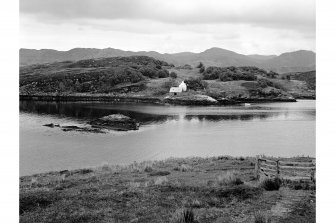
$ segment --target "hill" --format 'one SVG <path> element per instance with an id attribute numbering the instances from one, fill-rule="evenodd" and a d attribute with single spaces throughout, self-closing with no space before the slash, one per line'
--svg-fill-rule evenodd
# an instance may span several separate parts
<path id="1" fill-rule="evenodd" d="M 32 96 L 62 97 L 67 100 L 71 97 L 85 96 L 89 100 L 103 100 L 104 96 L 110 97 L 136 98 L 136 101 L 141 100 L 158 103 L 205 104 L 274 101 L 295 101 L 292 95 L 299 99 L 302 94 L 306 99 L 306 95 L 311 98 L 315 98 L 315 91 L 308 89 L 306 81 L 310 78 L 303 79 L 303 74 L 297 74 L 296 79 L 291 80 L 277 73 L 252 66 L 231 67 L 217 67 L 213 66 L 196 68 L 184 67 L 177 67 L 166 62 L 145 56 L 132 56 L 128 57 L 114 57 L 95 59 L 89 59 L 72 62 L 68 61 L 20 66 L 20 96 Z M 179 85 L 183 80 L 187 85 L 188 91 L 176 96 L 169 95 L 170 87 Z"/>
<path id="2" fill-rule="evenodd" d="M 169 76 L 169 72 L 165 68 L 170 66 L 168 63 L 144 56 L 133 56 L 131 57 L 117 57 L 97 59 L 93 59 L 81 60 L 76 62 L 66 61 L 47 64 L 40 64 L 20 67 L 20 94 L 53 93 L 59 93 L 63 94 L 74 93 L 107 93 L 117 91 L 116 86 L 128 83 L 127 87 L 132 89 L 136 88 L 138 90 L 144 87 L 144 81 L 155 78 L 164 78 Z"/>
<path id="3" fill-rule="evenodd" d="M 279 73 L 308 71 L 315 70 L 315 53 L 311 51 L 302 50 L 294 52 L 284 53 L 278 56 L 270 55 L 247 55 L 239 54 L 235 52 L 215 47 L 199 53 L 185 52 L 169 54 L 163 54 L 153 51 L 141 51 L 137 52 L 120 50 L 111 48 L 102 49 L 86 48 L 77 48 L 66 51 L 60 51 L 48 49 L 35 50 L 33 49 L 20 49 L 20 66 L 35 64 L 48 63 L 66 61 L 76 61 L 86 59 L 92 59 L 109 57 L 132 56 L 146 56 L 171 63 L 177 66 L 188 64 L 195 66 L 201 62 L 202 62 L 207 66 L 256 66 L 268 70 L 272 70 Z"/>

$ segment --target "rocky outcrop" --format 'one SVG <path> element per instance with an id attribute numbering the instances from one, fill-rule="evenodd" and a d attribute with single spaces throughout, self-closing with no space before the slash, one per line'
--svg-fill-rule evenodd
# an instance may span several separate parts
<path id="1" fill-rule="evenodd" d="M 105 116 L 103 117 L 90 122 L 89 124 L 93 127 L 110 129 L 118 131 L 138 130 L 139 128 L 139 123 L 137 122 L 133 119 L 127 116 L 120 114 L 113 114 L 111 115 Z"/>
<path id="2" fill-rule="evenodd" d="M 205 95 L 201 95 L 197 94 L 198 95 L 191 95 L 173 96 L 168 96 L 163 99 L 163 102 L 171 104 L 190 105 L 214 105 L 218 104 L 218 101 L 215 99 L 209 96 Z"/>
<path id="3" fill-rule="evenodd" d="M 44 126 L 52 128 L 57 127 L 61 129 L 61 130 L 65 132 L 72 131 L 83 132 L 100 133 L 105 133 L 104 131 L 99 128 L 87 127 L 82 127 L 73 125 L 67 126 L 62 126 L 58 124 L 51 123 L 43 125 Z"/>

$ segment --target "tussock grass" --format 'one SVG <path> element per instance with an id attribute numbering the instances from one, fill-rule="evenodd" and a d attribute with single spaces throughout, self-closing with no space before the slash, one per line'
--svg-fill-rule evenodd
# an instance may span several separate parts
<path id="1" fill-rule="evenodd" d="M 172 218 L 170 222 L 173 223 L 195 223 L 195 217 L 194 213 L 192 209 L 180 209 L 182 210 L 177 210 L 173 217 Z"/>
<path id="2" fill-rule="evenodd" d="M 198 200 L 196 199 L 192 201 L 191 206 L 193 208 L 200 208 L 201 206 L 201 202 Z"/>
<path id="3" fill-rule="evenodd" d="M 217 184 L 220 186 L 226 186 L 239 185 L 244 183 L 240 178 L 239 176 L 238 178 L 239 173 L 238 172 L 233 170 L 234 171 L 226 171 L 226 172 L 222 174 L 217 177 Z"/>

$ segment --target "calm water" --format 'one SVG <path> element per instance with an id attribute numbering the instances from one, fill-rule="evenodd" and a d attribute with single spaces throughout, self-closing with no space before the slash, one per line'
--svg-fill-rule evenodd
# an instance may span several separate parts
<path id="1" fill-rule="evenodd" d="M 315 155 L 315 118 L 316 114 L 315 101 L 300 101 L 296 103 L 281 103 L 253 104 L 248 107 L 240 106 L 218 107 L 220 106 L 197 107 L 137 104 L 85 103 L 72 103 L 36 102 L 20 101 L 20 175 L 26 175 L 54 170 L 72 169 L 100 165 L 104 163 L 124 164 L 136 161 L 163 159 L 173 157 L 228 155 L 237 156 L 249 156 L 263 154 L 276 156 Z M 108 131 L 107 134 L 76 132 L 64 132 L 57 128 L 49 128 L 42 125 L 49 123 L 85 126 L 87 121 L 106 115 L 120 113 L 132 117 L 141 123 L 140 130 L 127 132 Z"/>

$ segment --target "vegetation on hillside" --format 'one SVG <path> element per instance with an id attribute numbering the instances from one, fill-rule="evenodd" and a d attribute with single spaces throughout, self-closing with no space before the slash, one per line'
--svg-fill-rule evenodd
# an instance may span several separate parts
<path id="1" fill-rule="evenodd" d="M 186 80 L 185 81 L 186 86 L 187 84 L 188 89 L 195 90 L 203 90 L 208 86 L 207 82 L 203 81 L 202 78 L 190 78 Z"/>
<path id="2" fill-rule="evenodd" d="M 130 87 L 136 87 L 137 91 L 143 89 L 146 85 L 140 82 L 150 79 L 169 77 L 169 72 L 164 68 L 168 68 L 169 64 L 168 63 L 144 56 L 133 56 L 131 57 L 120 57 L 96 59 L 84 60 L 76 62 L 67 61 L 63 62 L 49 64 L 35 65 L 20 67 L 20 93 L 24 93 L 29 94 L 37 92 L 41 92 L 46 93 L 50 92 L 65 93 L 81 92 L 100 93 L 108 93 L 114 91 L 117 84 L 130 84 Z M 140 83 L 135 85 L 134 83 Z"/>
<path id="3" fill-rule="evenodd" d="M 228 81 L 241 80 L 252 81 L 257 80 L 257 75 L 264 76 L 268 76 L 268 72 L 262 69 L 255 67 L 237 67 L 231 66 L 229 67 L 209 67 L 203 72 L 203 76 L 205 80 L 214 80 L 218 79 L 222 81 Z"/>
<path id="4" fill-rule="evenodd" d="M 280 75 L 272 71 L 268 71 L 255 67 L 248 66 L 240 67 L 205 67 L 203 63 L 199 63 L 198 68 L 193 68 L 188 65 L 182 68 L 174 67 L 163 61 L 156 60 L 152 58 L 144 56 L 134 56 L 130 57 L 121 57 L 94 59 L 84 60 L 75 62 L 67 61 L 49 64 L 42 64 L 20 67 L 20 95 L 67 95 L 74 96 L 78 95 L 93 96 L 102 95 L 150 97 L 163 100 L 169 93 L 169 88 L 173 86 L 178 86 L 181 81 L 185 80 L 188 89 L 194 94 L 207 95 L 217 99 L 225 98 L 233 103 L 242 100 L 247 101 L 268 100 L 279 101 L 292 100 L 292 96 L 297 97 L 301 96 L 315 98 L 315 90 L 308 90 L 315 88 L 315 71 L 313 76 L 313 72 L 306 76 L 302 73 L 290 74 L 286 76 Z M 292 81 L 288 81 L 286 77 L 292 77 Z M 186 97 L 187 93 L 180 95 Z M 309 87 L 307 89 L 306 82 Z"/>
<path id="5" fill-rule="evenodd" d="M 310 71 L 306 72 L 302 72 L 290 73 L 284 74 L 281 76 L 288 78 L 286 77 L 290 77 L 290 79 L 302 81 L 306 82 L 308 89 L 313 90 L 317 89 L 316 88 L 316 71 Z"/>

